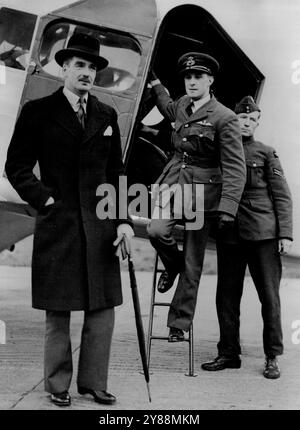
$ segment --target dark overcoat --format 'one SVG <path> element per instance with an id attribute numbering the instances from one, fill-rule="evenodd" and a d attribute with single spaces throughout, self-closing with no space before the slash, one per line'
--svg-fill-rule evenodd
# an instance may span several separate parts
<path id="1" fill-rule="evenodd" d="M 245 187 L 240 204 L 237 216 L 238 232 L 240 238 L 244 240 L 256 241 L 279 238 L 293 239 L 292 206 L 292 197 L 277 153 L 273 147 L 264 144 L 251 138 L 244 140 L 244 147 L 247 169 L 247 178 Z"/>
<path id="2" fill-rule="evenodd" d="M 172 136 L 172 141 L 175 152 L 173 157 L 166 166 L 162 174 L 158 179 L 157 183 L 171 185 L 178 183 L 182 185 L 187 184 L 203 184 L 204 192 L 204 209 L 206 213 L 223 212 L 235 216 L 245 183 L 246 174 L 245 161 L 240 128 L 237 116 L 213 97 L 190 116 L 187 109 L 192 99 L 186 95 L 175 101 L 170 98 L 161 84 L 153 86 L 153 90 L 158 108 L 164 116 L 174 123 L 174 130 Z M 195 200 L 196 188 L 191 197 Z"/>
<path id="3" fill-rule="evenodd" d="M 73 310 L 92 310 L 116 306 L 122 303 L 119 261 L 114 252 L 113 242 L 116 237 L 116 224 L 127 220 L 98 219 L 96 209 L 99 198 L 96 194 L 97 186 L 106 183 L 111 183 L 118 189 L 119 175 L 123 173 L 123 167 L 119 131 L 116 113 L 113 108 L 98 101 L 96 97 L 89 95 L 87 107 L 87 120 L 84 133 L 75 113 L 61 89 L 47 97 L 28 102 L 22 107 L 7 154 L 6 171 L 9 180 L 20 196 L 38 211 L 35 230 L 32 263 L 32 296 L 34 308 L 60 311 Z M 38 160 L 40 171 L 40 180 L 33 174 L 33 168 Z M 50 196 L 54 196 L 55 204 L 43 206 Z M 105 130 L 112 131 L 105 135 Z"/>

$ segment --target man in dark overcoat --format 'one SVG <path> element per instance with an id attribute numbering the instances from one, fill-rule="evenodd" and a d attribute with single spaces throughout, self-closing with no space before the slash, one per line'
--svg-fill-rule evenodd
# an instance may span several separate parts
<path id="1" fill-rule="evenodd" d="M 218 345 L 218 356 L 215 360 L 201 364 L 204 370 L 215 371 L 227 368 L 239 368 L 241 364 L 240 356 L 241 352 L 239 335 L 240 319 L 240 305 L 246 268 L 248 266 L 261 303 L 261 310 L 263 321 L 263 344 L 265 356 L 265 365 L 263 374 L 266 378 L 275 379 L 281 377 L 277 357 L 283 353 L 283 340 L 282 333 L 279 289 L 282 270 L 280 254 L 284 254 L 289 251 L 292 240 L 292 202 L 291 195 L 279 158 L 275 149 L 254 139 L 254 132 L 259 124 L 260 114 L 260 109 L 251 96 L 246 96 L 237 105 L 235 111 L 238 116 L 242 132 L 247 169 L 247 180 L 240 204 L 236 221 L 226 243 L 222 242 L 218 243 L 218 279 L 216 301 L 220 332 L 220 339 Z"/>
<path id="2" fill-rule="evenodd" d="M 118 195 L 119 176 L 123 173 L 123 168 L 119 129 L 115 110 L 88 93 L 93 85 L 97 70 L 105 68 L 109 62 L 99 55 L 100 45 L 98 40 L 82 33 L 71 36 L 67 48 L 56 52 L 55 59 L 62 68 L 64 87 L 47 97 L 27 102 L 21 110 L 7 154 L 6 171 L 9 180 L 21 197 L 37 210 L 32 261 L 32 299 L 34 308 L 46 310 L 45 357 L 44 361 L 45 389 L 51 393 L 51 401 L 57 405 L 66 406 L 72 402 L 68 391 L 72 376 L 72 355 L 70 333 L 70 311 L 81 310 L 85 312 L 82 332 L 77 381 L 79 394 L 92 394 L 96 402 L 108 404 L 115 403 L 116 397 L 106 391 L 111 340 L 114 326 L 114 307 L 122 304 L 122 297 L 119 261 L 115 253 L 113 241 L 124 234 L 130 240 L 133 234 L 129 219 L 101 219 L 97 215 L 98 196 L 97 189 L 101 184 L 109 183 L 114 186 Z M 40 169 L 40 180 L 32 172 L 37 161 Z"/>
<path id="3" fill-rule="evenodd" d="M 191 200 L 192 212 L 197 213 L 197 201 L 202 199 L 205 208 L 199 208 L 204 214 L 204 224 L 188 228 L 184 215 L 182 219 L 185 223 L 183 252 L 180 251 L 173 235 L 174 226 L 178 222 L 176 200 L 173 196 L 169 201 L 171 216 L 159 215 L 157 208 L 164 208 L 167 200 L 162 193 L 158 192 L 157 205 L 153 212 L 151 222 L 148 227 L 148 231 L 151 243 L 157 251 L 166 269 L 162 274 L 158 283 L 158 291 L 164 292 L 170 289 L 178 273 L 180 274 L 178 284 L 168 313 L 169 342 L 184 341 L 184 331 L 188 330 L 192 322 L 196 305 L 198 288 L 202 270 L 205 249 L 209 235 L 218 221 L 221 227 L 233 222 L 238 206 L 245 182 L 245 163 L 240 129 L 237 117 L 234 113 L 216 100 L 210 90 L 219 67 L 218 62 L 212 57 L 204 53 L 193 52 L 183 55 L 178 62 L 179 73 L 184 79 L 186 94 L 174 102 L 157 78 L 150 81 L 159 111 L 175 125 L 172 136 L 174 155 L 156 182 L 171 187 L 178 184 L 183 189 L 183 201 Z M 191 186 L 190 197 L 184 191 L 186 185 Z M 182 203 L 187 208 L 189 204 Z"/>

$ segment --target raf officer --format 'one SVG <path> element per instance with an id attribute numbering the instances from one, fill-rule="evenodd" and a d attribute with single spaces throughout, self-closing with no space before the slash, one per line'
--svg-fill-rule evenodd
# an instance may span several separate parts
<path id="1" fill-rule="evenodd" d="M 98 219 L 96 211 L 99 200 L 95 192 L 100 184 L 111 183 L 116 189 L 123 170 L 120 136 L 116 111 L 90 94 L 97 72 L 107 66 L 108 61 L 99 55 L 100 47 L 99 40 L 86 34 L 77 33 L 70 38 L 66 49 L 58 51 L 54 57 L 63 70 L 64 86 L 50 96 L 28 102 L 23 107 L 17 122 L 7 155 L 6 170 L 8 178 L 21 197 L 38 211 L 36 223 L 32 261 L 32 296 L 34 308 L 46 310 L 45 355 L 44 359 L 45 389 L 50 392 L 52 402 L 59 406 L 68 406 L 71 402 L 69 391 L 73 371 L 70 332 L 70 311 L 84 310 L 84 322 L 82 331 L 77 380 L 78 392 L 82 394 L 91 394 L 98 403 L 111 404 L 116 401 L 116 397 L 106 391 L 111 341 L 114 324 L 114 307 L 122 303 L 119 261 L 115 254 L 113 243 L 117 235 L 131 237 L 133 233 L 128 219 Z M 33 168 L 38 160 L 40 170 L 40 180 L 34 175 Z"/>
<path id="2" fill-rule="evenodd" d="M 242 365 L 239 356 L 241 352 L 239 336 L 239 329 L 240 303 L 242 295 L 246 266 L 248 266 L 260 299 L 263 322 L 263 345 L 266 358 L 263 374 L 266 378 L 274 379 L 280 377 L 280 372 L 276 356 L 281 355 L 283 351 L 279 289 L 282 269 L 280 255 L 288 252 L 292 241 L 292 204 L 291 195 L 276 150 L 254 139 L 254 132 L 259 124 L 260 110 L 251 97 L 246 95 L 236 107 L 235 111 L 238 116 L 242 132 L 244 149 L 247 167 L 247 179 L 237 216 L 237 221 L 232 231 L 231 240 L 226 243 L 218 243 L 218 279 L 216 301 L 220 332 L 220 339 L 218 345 L 218 356 L 214 361 L 202 364 L 202 369 L 214 371 L 229 368 L 238 368 Z"/>
<path id="3" fill-rule="evenodd" d="M 186 94 L 176 101 L 171 99 L 158 79 L 150 80 L 158 108 L 166 118 L 175 123 L 172 138 L 174 155 L 161 174 L 156 183 L 171 186 L 175 184 L 193 186 L 191 198 L 193 208 L 200 192 L 195 192 L 195 184 L 200 184 L 204 193 L 204 225 L 191 229 L 185 228 L 183 252 L 179 251 L 172 232 L 177 221 L 174 215 L 174 200 L 170 199 L 171 214 L 169 218 L 153 216 L 148 228 L 151 243 L 157 251 L 165 267 L 158 283 L 158 291 L 164 292 L 170 289 L 178 273 L 180 273 L 178 284 L 168 313 L 169 342 L 184 341 L 184 331 L 188 330 L 192 322 L 196 305 L 198 286 L 201 275 L 205 249 L 209 234 L 218 218 L 221 226 L 232 223 L 238 207 L 245 181 L 245 166 L 241 135 L 238 119 L 234 113 L 216 100 L 210 90 L 219 67 L 218 61 L 206 54 L 191 51 L 178 59 L 178 70 L 184 81 Z"/>

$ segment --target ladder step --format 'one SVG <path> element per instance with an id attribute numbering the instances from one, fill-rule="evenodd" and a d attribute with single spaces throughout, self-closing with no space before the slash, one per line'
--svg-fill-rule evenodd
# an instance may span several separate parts
<path id="1" fill-rule="evenodd" d="M 155 339 L 168 340 L 168 337 L 164 336 L 155 336 L 151 335 L 150 338 L 151 339 Z"/>
<path id="2" fill-rule="evenodd" d="M 152 292 L 150 308 L 149 320 L 147 342 L 147 364 L 149 369 L 150 363 L 150 353 L 152 344 L 152 340 L 169 340 L 169 336 L 160 336 L 152 335 L 153 326 L 154 308 L 157 306 L 161 306 L 170 307 L 171 303 L 163 302 L 155 302 L 155 295 L 157 287 L 157 273 L 161 273 L 166 269 L 158 267 L 159 261 L 158 263 L 159 258 L 157 252 L 156 254 L 154 268 L 152 288 Z M 192 324 L 188 334 L 181 342 L 188 342 L 189 346 L 189 372 L 186 376 L 197 376 L 194 372 L 194 358 L 193 335 L 193 327 Z"/>
<path id="3" fill-rule="evenodd" d="M 170 337 L 160 336 L 155 336 L 151 335 L 150 337 L 151 341 L 152 339 L 159 340 L 168 340 L 169 338 Z M 188 338 L 184 338 L 184 340 L 182 341 L 190 342 L 190 339 Z M 172 343 L 181 343 L 179 342 L 169 342 Z"/>

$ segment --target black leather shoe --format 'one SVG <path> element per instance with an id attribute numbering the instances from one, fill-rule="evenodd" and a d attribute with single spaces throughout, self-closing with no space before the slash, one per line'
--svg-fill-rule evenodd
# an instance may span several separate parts
<path id="1" fill-rule="evenodd" d="M 178 328 L 171 327 L 169 332 L 168 341 L 169 342 L 181 342 L 185 340 L 184 333 L 182 329 L 178 329 Z"/>
<path id="2" fill-rule="evenodd" d="M 71 402 L 71 397 L 67 390 L 61 393 L 52 393 L 51 396 L 51 402 L 58 406 L 70 406 Z"/>
<path id="3" fill-rule="evenodd" d="M 168 271 L 164 270 L 161 274 L 161 275 L 158 282 L 157 288 L 158 292 L 163 293 L 167 292 L 173 285 L 174 282 L 177 275 L 177 273 L 169 273 Z"/>
<path id="4" fill-rule="evenodd" d="M 83 387 L 78 387 L 78 393 L 83 395 L 84 394 L 91 394 L 94 398 L 95 402 L 103 404 L 107 404 L 110 405 L 115 403 L 117 398 L 113 395 L 104 390 L 98 390 L 100 391 L 85 388 Z"/>
<path id="5" fill-rule="evenodd" d="M 218 356 L 215 360 L 208 362 L 202 364 L 201 367 L 203 370 L 211 371 L 215 371 L 222 370 L 228 368 L 240 368 L 241 366 L 241 361 L 239 357 L 237 355 L 236 357 Z"/>
<path id="6" fill-rule="evenodd" d="M 280 377 L 280 371 L 277 359 L 275 358 L 277 357 L 266 357 L 265 366 L 263 373 L 263 375 L 265 378 L 272 379 L 276 379 Z"/>

